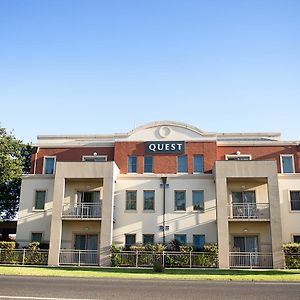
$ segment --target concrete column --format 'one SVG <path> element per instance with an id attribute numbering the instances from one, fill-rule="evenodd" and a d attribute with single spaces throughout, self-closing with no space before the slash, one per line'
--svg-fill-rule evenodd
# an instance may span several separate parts
<path id="1" fill-rule="evenodd" d="M 114 196 L 114 177 L 105 177 L 103 181 L 103 189 L 102 212 L 101 230 L 100 237 L 100 266 L 110 266 L 110 248 L 112 243 L 113 227 L 113 218 Z"/>
<path id="2" fill-rule="evenodd" d="M 49 250 L 48 265 L 55 266 L 59 266 L 59 254 L 61 245 L 62 225 L 62 217 L 61 219 L 64 198 L 65 182 L 65 178 L 57 176 L 56 175 L 54 183 L 53 204 L 52 217 L 51 222 L 50 245 Z M 58 168 L 56 170 L 56 174 L 60 174 Z"/>
<path id="3" fill-rule="evenodd" d="M 218 240 L 219 262 L 219 268 L 224 269 L 229 269 L 229 239 L 228 216 L 228 210 L 227 187 L 227 182 L 226 178 L 216 176 L 216 196 L 217 228 Z"/>
<path id="4" fill-rule="evenodd" d="M 282 233 L 281 218 L 280 207 L 279 190 L 277 174 L 273 176 L 268 177 L 268 189 L 270 208 L 270 216 L 271 238 L 272 244 L 273 264 L 273 268 L 277 269 L 284 268 L 284 258 L 282 248 Z"/>

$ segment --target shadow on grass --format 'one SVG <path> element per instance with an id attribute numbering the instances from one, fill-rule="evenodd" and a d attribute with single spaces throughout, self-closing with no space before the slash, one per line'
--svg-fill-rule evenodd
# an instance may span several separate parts
<path id="1" fill-rule="evenodd" d="M 259 275 L 270 276 L 283 275 L 294 274 L 292 275 L 300 274 L 300 269 L 295 270 L 288 270 L 284 269 L 280 270 L 243 270 L 231 269 L 227 270 L 215 269 L 176 269 L 168 268 L 170 269 L 165 269 L 164 274 L 173 275 L 210 275 L 214 276 L 221 275 L 237 276 L 250 275 Z M 106 268 L 94 267 L 90 268 L 86 267 L 53 267 L 39 266 L 35 266 L 35 268 L 46 270 L 52 270 L 72 272 L 76 271 L 81 272 L 87 272 L 96 273 L 103 272 L 108 273 L 131 274 L 156 274 L 152 268 Z M 33 266 L 23 266 L 24 268 Z M 20 266 L 16 266 L 14 267 L 20 268 Z M 11 265 L 7 267 L 12 267 Z"/>

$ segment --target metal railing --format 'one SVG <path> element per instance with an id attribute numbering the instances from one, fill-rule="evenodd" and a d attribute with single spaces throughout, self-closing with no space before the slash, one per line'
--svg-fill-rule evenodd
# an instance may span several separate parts
<path id="1" fill-rule="evenodd" d="M 243 204 L 236 204 L 232 203 L 230 206 L 229 217 L 233 219 L 270 219 L 270 216 L 269 203 L 263 203 Z"/>
<path id="2" fill-rule="evenodd" d="M 85 218 L 83 219 L 90 218 L 101 218 L 101 209 L 102 211 L 101 203 L 91 203 L 89 204 L 70 204 L 64 205 L 62 213 L 62 217 L 65 218 Z"/>
<path id="3" fill-rule="evenodd" d="M 161 252 L 143 251 L 124 251 L 122 252 L 112 253 L 112 258 L 117 264 L 117 266 L 128 267 L 152 267 L 155 262 L 159 262 L 165 267 L 200 268 L 218 268 L 218 256 L 216 253 L 202 252 L 183 252 L 165 251 Z"/>
<path id="4" fill-rule="evenodd" d="M 84 266 L 88 266 L 99 265 L 99 252 L 96 250 L 79 250 L 69 249 L 65 249 L 60 251 L 59 260 L 60 265 L 71 265 Z"/>
<path id="5" fill-rule="evenodd" d="M 48 250 L 40 250 L 18 249 L 0 249 L 0 263 L 3 264 L 11 264 L 32 265 L 46 265 L 48 262 Z"/>
<path id="6" fill-rule="evenodd" d="M 273 266 L 273 258 L 272 253 L 252 252 L 231 252 L 229 253 L 230 263 L 230 267 L 233 268 L 251 268 L 249 269 L 256 268 L 272 268 Z"/>

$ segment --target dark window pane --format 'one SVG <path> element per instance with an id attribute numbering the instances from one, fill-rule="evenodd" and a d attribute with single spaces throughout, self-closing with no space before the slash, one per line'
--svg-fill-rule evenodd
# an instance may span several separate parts
<path id="1" fill-rule="evenodd" d="M 42 242 L 42 233 L 38 232 L 36 233 L 32 233 L 31 240 L 33 242 Z"/>
<path id="2" fill-rule="evenodd" d="M 185 210 L 186 208 L 186 202 L 185 195 L 185 191 L 175 191 L 175 210 Z"/>
<path id="3" fill-rule="evenodd" d="M 155 192 L 153 191 L 144 191 L 144 210 L 154 210 L 154 206 Z"/>
<path id="4" fill-rule="evenodd" d="M 283 173 L 292 173 L 294 172 L 293 167 L 293 160 L 292 156 L 283 156 L 281 157 L 282 161 L 282 169 Z"/>
<path id="5" fill-rule="evenodd" d="M 294 235 L 293 238 L 294 239 L 294 243 L 300 243 L 300 235 Z"/>
<path id="6" fill-rule="evenodd" d="M 144 159 L 144 173 L 152 173 L 153 171 L 153 157 L 151 156 L 145 156 Z"/>
<path id="7" fill-rule="evenodd" d="M 196 210 L 200 211 L 204 211 L 204 192 L 202 191 L 194 191 L 192 192 L 193 198 L 193 209 Z"/>
<path id="8" fill-rule="evenodd" d="M 46 191 L 36 191 L 35 200 L 35 209 L 44 209 L 45 201 L 45 199 Z"/>
<path id="9" fill-rule="evenodd" d="M 136 191 L 126 191 L 126 210 L 136 210 Z"/>
<path id="10" fill-rule="evenodd" d="M 183 156 L 178 156 L 178 172 L 181 173 L 179 172 L 183 173 L 187 173 L 187 156 L 185 155 L 181 155 Z"/>
<path id="11" fill-rule="evenodd" d="M 183 245 L 187 244 L 186 243 L 186 235 L 184 234 L 176 234 L 175 233 L 174 238 L 178 241 Z"/>
<path id="12" fill-rule="evenodd" d="M 290 191 L 291 208 L 291 210 L 296 211 L 300 210 L 300 191 Z"/>
<path id="13" fill-rule="evenodd" d="M 136 242 L 136 235 L 134 234 L 126 234 L 125 237 L 125 247 L 128 248 L 132 245 L 134 245 Z"/>
<path id="14" fill-rule="evenodd" d="M 193 238 L 193 245 L 196 251 L 198 251 L 202 249 L 205 243 L 205 235 L 194 235 Z"/>
<path id="15" fill-rule="evenodd" d="M 194 172 L 197 173 L 203 173 L 203 155 L 194 155 Z"/>
<path id="16" fill-rule="evenodd" d="M 154 234 L 144 234 L 143 237 L 143 243 L 144 245 L 149 244 L 154 244 Z"/>
<path id="17" fill-rule="evenodd" d="M 53 174 L 54 172 L 54 168 L 55 158 L 53 157 L 46 157 L 44 161 L 45 164 L 44 169 L 44 173 L 47 174 Z"/>
<path id="18" fill-rule="evenodd" d="M 137 171 L 137 157 L 135 156 L 129 156 L 128 159 L 128 173 L 136 173 Z"/>

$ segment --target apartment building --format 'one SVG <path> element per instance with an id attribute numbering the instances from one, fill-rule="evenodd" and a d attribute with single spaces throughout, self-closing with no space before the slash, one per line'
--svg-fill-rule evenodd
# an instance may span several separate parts
<path id="1" fill-rule="evenodd" d="M 79 250 L 89 252 L 86 263 L 108 266 L 110 262 L 110 244 L 127 247 L 133 244 L 166 243 L 174 239 L 199 249 L 206 243 L 217 243 L 219 251 L 219 268 L 227 268 L 231 266 L 230 258 L 236 253 L 268 253 L 274 268 L 285 267 L 281 244 L 300 240 L 300 142 L 280 141 L 280 133 L 208 133 L 190 125 L 177 122 L 163 121 L 144 125 L 124 134 L 39 136 L 32 155 L 31 174 L 23 176 L 20 206 L 18 218 L 17 241 L 24 247 L 31 241 L 50 242 L 48 265 L 58 266 L 65 263 L 69 254 Z"/>

